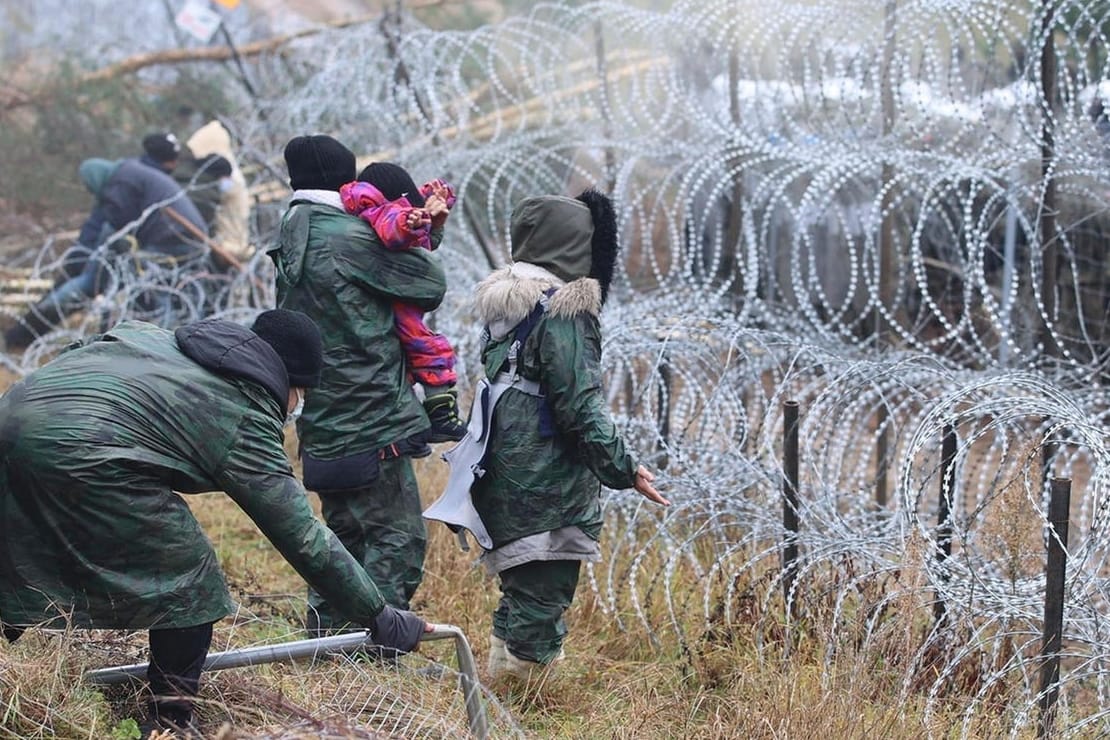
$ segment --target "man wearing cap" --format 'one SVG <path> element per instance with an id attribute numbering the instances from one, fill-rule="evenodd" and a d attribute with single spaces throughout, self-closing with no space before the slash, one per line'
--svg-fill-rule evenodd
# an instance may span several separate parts
<path id="1" fill-rule="evenodd" d="M 171 331 L 129 320 L 65 353 L 12 386 L 0 400 L 0 585 L 0 621 L 6 638 L 13 641 L 29 626 L 149 630 L 151 713 L 156 722 L 188 726 L 214 623 L 235 610 L 213 548 L 180 493 L 223 491 L 242 508 L 287 561 L 351 622 L 369 627 L 378 643 L 404 652 L 414 648 L 427 625 L 413 614 L 391 609 L 363 568 L 314 515 L 283 449 L 283 425 L 319 380 L 323 359 L 319 329 L 304 314 L 276 309 L 260 314 L 250 329 L 230 321 L 209 318 Z"/>
<path id="2" fill-rule="evenodd" d="M 175 135 L 170 132 L 154 132 L 145 136 L 142 141 L 143 155 L 139 158 L 142 163 L 163 171 L 168 174 L 172 173 L 177 166 L 181 151 L 181 144 Z"/>
<path id="3" fill-rule="evenodd" d="M 421 501 L 409 454 L 429 451 L 424 441 L 412 442 L 431 426 L 422 406 L 412 391 L 394 321 L 393 302 L 406 302 L 424 311 L 435 310 L 447 289 L 444 271 L 433 253 L 422 249 L 387 251 L 368 223 L 345 212 L 338 190 L 355 179 L 355 155 L 330 135 L 293 137 L 283 150 L 294 194 L 282 221 L 278 242 L 268 250 L 276 265 L 278 306 L 304 312 L 320 325 L 326 351 L 320 385 L 309 393 L 298 429 L 306 488 L 319 493 L 325 520 L 379 586 L 388 604 L 406 609 L 422 579 L 427 535 L 421 515 Z M 311 634 L 342 624 L 342 616 L 326 594 L 310 594 L 310 610 L 306 621 Z"/>

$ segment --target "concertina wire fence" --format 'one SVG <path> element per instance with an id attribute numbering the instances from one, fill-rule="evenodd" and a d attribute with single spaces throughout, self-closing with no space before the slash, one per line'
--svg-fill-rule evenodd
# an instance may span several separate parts
<path id="1" fill-rule="evenodd" d="M 1059 725 L 1070 733 L 1108 731 L 1110 719 L 1106 415 L 1108 273 L 1104 261 L 1110 125 L 1090 114 L 1107 71 L 1110 4 L 1076 0 L 1044 4 L 1006 0 L 821 0 L 770 4 L 753 0 L 697 0 L 657 13 L 614 2 L 537 6 L 530 14 L 466 32 L 433 32 L 406 16 L 310 34 L 248 62 L 254 96 L 229 118 L 256 200 L 251 224 L 257 251 L 239 274 L 181 274 L 130 260 L 83 316 L 3 363 L 18 374 L 29 371 L 66 341 L 132 315 L 172 324 L 212 314 L 243 320 L 274 303 L 272 267 L 265 253 L 288 192 L 279 151 L 290 135 L 320 131 L 333 134 L 364 156 L 402 162 L 418 180 L 444 176 L 461 194 L 440 253 L 450 278 L 449 294 L 433 321 L 454 342 L 465 384 L 478 373 L 478 334 L 467 305 L 475 283 L 507 259 L 508 215 L 519 197 L 597 187 L 614 194 L 624 252 L 617 284 L 603 315 L 607 392 L 620 425 L 675 504 L 666 512 L 643 505 L 634 492 L 606 492 L 605 561 L 589 570 L 589 582 L 604 608 L 629 629 L 691 647 L 709 626 L 752 625 L 757 648 L 770 659 L 783 653 L 782 553 L 783 402 L 800 403 L 801 485 L 794 604 L 830 660 L 848 647 L 897 654 L 906 692 L 917 692 L 934 712 L 959 677 L 974 673 L 961 734 L 1000 692 L 1010 699 L 1003 718 L 1015 734 L 1036 722 L 1049 477 L 1073 481 Z M 937 514 L 942 489 L 941 438 L 947 428 L 958 438 L 950 485 L 952 558 L 939 561 Z M 52 278 L 61 250 L 52 240 L 22 263 L 32 277 Z M 920 614 L 911 640 L 895 614 Z M 928 619 L 937 599 L 946 607 L 943 624 Z"/>

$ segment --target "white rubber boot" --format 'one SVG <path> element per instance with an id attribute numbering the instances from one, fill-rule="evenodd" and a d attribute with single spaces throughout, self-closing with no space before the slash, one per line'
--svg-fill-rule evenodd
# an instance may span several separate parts
<path id="1" fill-rule="evenodd" d="M 495 677 L 499 672 L 504 670 L 505 658 L 507 651 L 506 643 L 501 639 L 491 634 L 490 639 L 490 647 L 487 662 L 487 671 L 491 677 Z"/>
<path id="2" fill-rule="evenodd" d="M 543 664 L 519 658 L 509 651 L 505 642 L 496 636 L 490 635 L 490 649 L 487 666 L 489 675 L 491 680 L 508 675 L 524 680 L 529 680 L 539 676 L 543 673 L 549 673 L 553 670 L 553 666 Z"/>

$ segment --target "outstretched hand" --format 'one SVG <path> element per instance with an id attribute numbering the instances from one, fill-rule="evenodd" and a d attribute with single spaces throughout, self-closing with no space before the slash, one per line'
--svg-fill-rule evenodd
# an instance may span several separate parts
<path id="1" fill-rule="evenodd" d="M 665 506 L 669 506 L 670 502 L 654 487 L 653 482 L 655 478 L 654 474 L 643 465 L 639 465 L 636 471 L 634 487 L 640 494 L 650 501 Z"/>
<path id="2" fill-rule="evenodd" d="M 411 652 L 417 648 L 422 634 L 431 632 L 435 629 L 431 624 L 411 612 L 394 608 L 387 605 L 374 620 L 371 631 L 375 643 L 384 647 L 392 648 L 402 653 Z"/>

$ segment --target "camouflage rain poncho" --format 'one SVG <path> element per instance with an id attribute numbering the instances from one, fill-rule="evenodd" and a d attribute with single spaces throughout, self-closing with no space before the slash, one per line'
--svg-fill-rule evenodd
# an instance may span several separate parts
<path id="1" fill-rule="evenodd" d="M 578 527 L 592 540 L 598 540 L 601 524 L 600 483 L 619 489 L 633 487 L 636 467 L 610 416 L 601 387 L 600 297 L 597 281 L 584 277 L 559 288 L 551 297 L 546 311 L 530 332 L 519 353 L 518 372 L 527 379 L 538 382 L 546 398 L 539 398 L 511 388 L 503 395 L 493 414 L 484 474 L 471 488 L 474 504 L 497 548 L 520 538 L 565 527 Z M 479 314 L 492 333 L 481 354 L 487 377 L 492 379 L 502 369 L 514 339 L 512 329 L 524 319 L 547 290 L 555 285 L 549 275 L 519 263 L 494 273 L 479 285 L 477 300 Z"/>
<path id="2" fill-rule="evenodd" d="M 316 519 L 284 453 L 282 428 L 289 383 L 277 354 L 249 330 L 227 321 L 204 321 L 171 333 L 141 322 L 125 322 L 94 342 L 67 352 L 12 387 L 0 401 L 0 620 L 9 625 L 59 624 L 67 614 L 75 626 L 105 628 L 181 628 L 219 620 L 234 609 L 212 547 L 179 492 L 223 491 L 233 498 L 296 570 L 353 621 L 369 625 L 385 603 L 374 584 L 330 531 Z"/>
<path id="3" fill-rule="evenodd" d="M 298 190 L 282 220 L 279 242 L 268 252 L 276 265 L 278 307 L 303 312 L 315 320 L 324 338 L 325 361 L 320 384 L 309 393 L 298 428 L 306 486 L 322 495 L 322 511 L 329 526 L 340 535 L 349 551 L 365 565 L 391 605 L 406 609 L 422 578 L 426 541 L 418 486 L 409 460 L 401 448 L 407 440 L 428 430 L 429 421 L 413 390 L 395 323 L 394 302 L 401 302 L 429 311 L 438 306 L 447 286 L 444 272 L 436 257 L 424 249 L 387 251 L 369 225 L 360 218 L 346 214 L 337 191 Z M 310 606 L 324 623 L 335 618 L 334 608 L 310 593 Z"/>

